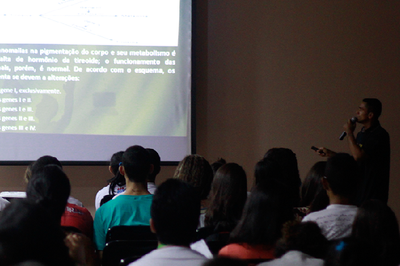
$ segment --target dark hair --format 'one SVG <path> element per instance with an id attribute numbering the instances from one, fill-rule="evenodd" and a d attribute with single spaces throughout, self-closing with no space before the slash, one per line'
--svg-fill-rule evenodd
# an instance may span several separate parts
<path id="1" fill-rule="evenodd" d="M 242 167 L 235 163 L 230 163 L 223 165 L 219 168 L 214 177 L 210 194 L 210 204 L 206 212 L 205 219 L 205 225 L 213 227 L 218 231 L 231 231 L 235 227 L 241 216 L 247 197 L 247 181 L 246 174 Z"/>
<path id="2" fill-rule="evenodd" d="M 115 196 L 113 195 L 115 195 L 114 191 L 116 186 L 124 186 L 126 183 L 124 176 L 119 172 L 119 166 L 121 165 L 122 161 L 123 151 L 120 151 L 113 154 L 110 160 L 110 165 L 111 171 L 114 175 L 115 176 L 107 181 L 110 183 L 109 191 L 109 195 Z"/>
<path id="3" fill-rule="evenodd" d="M 287 186 L 290 197 L 291 202 L 293 207 L 298 207 L 300 200 L 300 192 L 301 180 L 299 174 L 298 165 L 296 155 L 293 151 L 287 148 L 273 148 L 268 150 L 264 156 L 265 158 L 271 159 L 277 162 L 280 166 L 283 172 L 283 179 L 281 182 Z"/>
<path id="4" fill-rule="evenodd" d="M 355 193 L 357 182 L 357 163 L 354 158 L 350 155 L 346 153 L 338 153 L 328 159 L 325 170 L 325 176 L 333 193 L 339 195 L 352 199 Z"/>
<path id="5" fill-rule="evenodd" d="M 268 184 L 272 181 L 283 182 L 284 178 L 283 177 L 283 171 L 279 164 L 274 160 L 266 158 L 259 160 L 255 166 L 254 177 L 255 177 L 254 181 L 256 186 L 268 186 Z"/>
<path id="6" fill-rule="evenodd" d="M 58 159 L 55 157 L 48 155 L 46 155 L 39 158 L 34 162 L 30 163 L 27 168 L 24 175 L 24 179 L 28 182 L 34 172 L 40 171 L 47 165 L 48 165 L 52 164 L 57 165 L 61 168 L 62 168 L 62 166 Z"/>
<path id="7" fill-rule="evenodd" d="M 335 240 L 330 242 L 325 260 L 324 266 L 361 266 L 359 265 L 368 266 L 373 266 L 378 265 L 387 266 L 380 263 L 377 256 L 375 251 L 372 246 L 365 242 L 349 239 L 345 239 L 343 240 Z"/>
<path id="8" fill-rule="evenodd" d="M 283 235 L 281 239 L 279 239 L 276 245 L 275 253 L 278 258 L 290 250 L 297 250 L 316 258 L 324 259 L 328 246 L 328 241 L 321 231 L 320 227 L 314 222 L 288 222 L 283 226 L 282 233 Z"/>
<path id="9" fill-rule="evenodd" d="M 300 206 L 305 207 L 309 206 L 311 211 L 316 211 L 324 209 L 329 205 L 329 199 L 327 195 L 326 191 L 323 187 L 321 179 L 325 176 L 326 161 L 320 161 L 315 163 L 309 171 L 302 185 L 301 190 L 301 201 Z"/>
<path id="10" fill-rule="evenodd" d="M 159 155 L 157 151 L 153 149 L 149 148 L 145 149 L 147 150 L 150 156 L 150 161 L 153 166 L 154 167 L 152 172 L 148 177 L 148 181 L 151 182 L 155 182 L 155 179 L 156 177 L 159 173 L 161 169 L 160 162 L 161 164 L 161 160 Z"/>
<path id="11" fill-rule="evenodd" d="M 50 211 L 50 212 L 59 223 L 62 215 L 63 215 L 70 193 L 71 188 L 70 183 L 68 178 L 61 168 L 57 165 L 46 165 L 39 171 L 34 172 L 31 178 L 28 183 L 26 191 L 27 198 L 41 205 Z"/>
<path id="12" fill-rule="evenodd" d="M 241 219 L 231 234 L 229 242 L 234 243 L 246 243 L 250 245 L 274 245 L 276 241 L 281 235 L 281 229 L 283 224 L 289 220 L 293 220 L 293 210 L 284 193 L 285 188 L 282 184 L 275 182 L 271 182 L 270 186 L 266 187 L 260 186 L 256 186 L 252 191 L 246 202 Z"/>
<path id="13" fill-rule="evenodd" d="M 220 167 L 225 164 L 226 164 L 226 160 L 222 158 L 219 158 L 218 160 L 211 164 L 211 167 L 213 171 L 214 175 L 215 175 L 215 174 Z"/>
<path id="14" fill-rule="evenodd" d="M 1 213 L 0 224 L 0 265 L 12 265 L 29 260 L 40 262 L 46 265 L 74 265 L 69 257 L 68 249 L 64 243 L 64 235 L 59 224 L 53 219 L 47 210 L 40 205 L 32 202 L 27 199 L 21 199 L 10 203 Z"/>
<path id="15" fill-rule="evenodd" d="M 361 242 L 365 242 L 370 244 L 380 259 L 382 264 L 381 265 L 400 265 L 400 240 L 399 225 L 395 215 L 391 208 L 384 203 L 378 200 L 367 200 L 359 208 L 353 224 L 352 233 L 353 238 Z"/>
<path id="16" fill-rule="evenodd" d="M 207 198 L 209 194 L 213 178 L 213 174 L 212 169 L 208 161 L 202 156 L 196 154 L 194 155 L 189 155 L 184 158 L 178 165 L 174 174 L 174 178 L 180 179 L 192 184 L 199 193 L 202 200 Z"/>
<path id="17" fill-rule="evenodd" d="M 364 98 L 363 101 L 364 102 L 366 103 L 366 107 L 368 111 L 373 113 L 375 118 L 377 119 L 380 117 L 382 110 L 382 104 L 379 99 L 373 98 Z"/>
<path id="18" fill-rule="evenodd" d="M 196 191 L 190 184 L 178 179 L 168 179 L 158 187 L 155 193 L 151 207 L 151 215 L 159 242 L 163 244 L 188 246 L 194 239 L 199 219 L 200 209 L 200 199 Z"/>
<path id="19" fill-rule="evenodd" d="M 128 148 L 124 153 L 122 159 L 123 164 L 125 172 L 127 176 L 131 182 L 141 183 L 145 183 L 150 172 L 150 156 L 146 149 L 139 145 L 135 145 Z"/>

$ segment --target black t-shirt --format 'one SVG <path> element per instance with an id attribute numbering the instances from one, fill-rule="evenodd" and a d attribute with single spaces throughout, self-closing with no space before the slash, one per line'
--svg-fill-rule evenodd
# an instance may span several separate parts
<path id="1" fill-rule="evenodd" d="M 358 183 L 357 192 L 356 203 L 359 207 L 365 200 L 372 199 L 378 199 L 387 204 L 388 199 L 390 164 L 390 140 L 389 135 L 386 130 L 382 128 L 378 121 L 378 124 L 366 130 L 362 129 L 357 135 L 356 141 L 360 148 L 365 152 L 366 156 L 362 161 L 358 162 L 360 182 Z"/>

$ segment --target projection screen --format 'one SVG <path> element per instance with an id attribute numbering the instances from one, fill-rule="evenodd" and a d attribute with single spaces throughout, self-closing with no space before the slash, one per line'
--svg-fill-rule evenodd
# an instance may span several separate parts
<path id="1" fill-rule="evenodd" d="M 113 153 L 136 144 L 157 150 L 163 162 L 176 162 L 192 152 L 192 85 L 192 0 L 37 0 L 14 0 L 3 3 L 0 13 L 0 24 L 2 28 L 0 39 L 0 161 L 4 164 L 32 161 L 43 155 L 54 155 L 61 161 L 73 163 L 107 162 Z"/>

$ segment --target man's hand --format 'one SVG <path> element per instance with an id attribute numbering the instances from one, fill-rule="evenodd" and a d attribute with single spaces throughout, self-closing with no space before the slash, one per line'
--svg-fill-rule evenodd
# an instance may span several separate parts
<path id="1" fill-rule="evenodd" d="M 328 158 L 336 154 L 337 153 L 324 147 L 319 147 L 315 152 L 322 157 L 328 157 Z"/>
<path id="2" fill-rule="evenodd" d="M 354 133 L 354 131 L 356 127 L 356 123 L 351 121 L 351 119 L 348 119 L 347 123 L 343 126 L 345 131 L 346 131 L 347 135 L 353 135 Z"/>

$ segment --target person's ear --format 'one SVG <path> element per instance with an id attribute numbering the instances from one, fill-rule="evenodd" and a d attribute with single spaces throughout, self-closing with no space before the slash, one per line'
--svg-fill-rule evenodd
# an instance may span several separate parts
<path id="1" fill-rule="evenodd" d="M 122 176 L 125 176 L 125 170 L 123 165 L 120 165 L 119 167 L 119 171 Z"/>
<path id="2" fill-rule="evenodd" d="M 326 191 L 330 190 L 330 187 L 328 182 L 326 178 L 327 177 L 323 177 L 321 178 L 323 187 Z"/>
<path id="3" fill-rule="evenodd" d="M 373 120 L 374 114 L 373 112 L 369 112 L 368 114 L 368 118 L 371 120 L 372 118 Z"/>
<path id="4" fill-rule="evenodd" d="M 155 234 L 156 232 L 154 225 L 154 222 L 152 218 L 150 218 L 150 228 L 151 232 Z"/>
<path id="5" fill-rule="evenodd" d="M 152 164 L 150 164 L 149 174 L 152 174 L 154 171 L 154 165 Z"/>
<path id="6" fill-rule="evenodd" d="M 110 173 L 114 175 L 112 171 L 112 167 L 110 165 L 108 168 Z"/>

